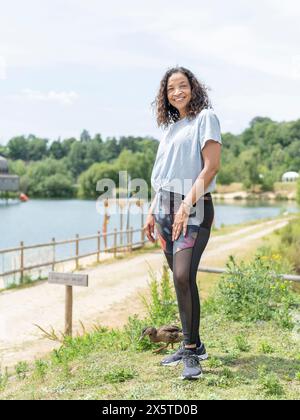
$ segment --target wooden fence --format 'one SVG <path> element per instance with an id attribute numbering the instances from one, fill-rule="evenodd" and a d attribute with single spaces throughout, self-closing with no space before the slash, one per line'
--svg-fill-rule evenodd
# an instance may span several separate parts
<path id="1" fill-rule="evenodd" d="M 51 266 L 53 272 L 57 264 L 72 261 L 74 261 L 76 265 L 76 270 L 78 270 L 80 259 L 90 256 L 97 256 L 97 262 L 100 262 L 100 256 L 101 252 L 108 253 L 112 253 L 115 258 L 118 252 L 130 252 L 134 249 L 143 247 L 148 240 L 145 236 L 144 230 L 142 228 L 134 229 L 131 227 L 130 229 L 117 231 L 116 227 L 113 232 L 103 234 L 99 230 L 96 235 L 80 237 L 77 233 L 75 239 L 62 240 L 58 241 L 53 237 L 51 242 L 25 246 L 24 241 L 20 241 L 20 246 L 12 248 L 0 249 L 0 255 L 15 252 L 19 253 L 19 268 L 12 270 L 0 272 L 0 277 L 8 276 L 19 273 L 20 275 L 20 284 L 23 284 L 24 274 L 27 271 L 44 267 Z M 49 246 L 52 251 L 52 260 L 41 263 L 32 265 L 26 265 L 25 255 L 25 251 L 35 249 L 44 248 Z M 70 257 L 61 259 L 56 259 L 56 249 L 58 245 L 64 245 L 67 244 L 74 244 L 74 255 Z M 94 251 L 80 255 L 80 242 L 94 240 L 96 245 Z M 113 236 L 113 246 L 101 248 L 101 239 L 105 239 L 105 244 L 108 237 Z M 133 234 L 136 232 L 140 232 L 140 241 L 133 244 Z M 127 243 L 123 245 L 123 237 L 125 233 L 127 239 Z M 120 239 L 120 244 L 117 243 L 118 236 Z"/>

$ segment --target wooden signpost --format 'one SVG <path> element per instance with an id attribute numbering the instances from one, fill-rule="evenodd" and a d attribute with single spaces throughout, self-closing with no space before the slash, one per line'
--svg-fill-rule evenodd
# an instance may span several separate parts
<path id="1" fill-rule="evenodd" d="M 72 329 L 73 307 L 73 286 L 88 287 L 88 274 L 64 273 L 60 273 L 51 271 L 53 272 L 49 272 L 48 281 L 49 284 L 57 284 L 64 285 L 66 288 L 65 311 L 65 334 L 72 337 Z"/>

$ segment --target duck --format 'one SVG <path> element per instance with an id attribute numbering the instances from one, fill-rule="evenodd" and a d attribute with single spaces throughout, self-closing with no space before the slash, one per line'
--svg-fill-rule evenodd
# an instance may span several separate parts
<path id="1" fill-rule="evenodd" d="M 164 325 L 157 329 L 154 327 L 145 327 L 142 331 L 141 336 L 139 340 L 140 342 L 145 336 L 149 336 L 151 342 L 156 343 L 163 342 L 167 344 L 152 352 L 157 353 L 167 348 L 171 344 L 173 350 L 174 347 L 174 343 L 178 343 L 183 340 L 183 336 L 182 329 L 175 325 Z"/>

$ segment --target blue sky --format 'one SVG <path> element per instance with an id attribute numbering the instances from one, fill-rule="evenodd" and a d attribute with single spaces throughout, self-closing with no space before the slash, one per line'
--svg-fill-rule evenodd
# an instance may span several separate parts
<path id="1" fill-rule="evenodd" d="M 160 137 L 162 132 L 157 126 L 150 104 L 154 100 L 161 78 L 167 69 L 178 64 L 188 68 L 211 88 L 210 95 L 223 132 L 239 133 L 248 126 L 250 120 L 257 115 L 268 116 L 277 121 L 300 119 L 300 3 L 295 0 L 254 0 L 250 1 L 220 0 L 159 1 L 113 0 L 107 1 L 85 0 L 9 0 L 0 0 L 1 7 L 0 26 L 0 143 L 5 144 L 12 136 L 31 133 L 54 140 L 59 137 L 78 136 L 84 128 L 93 135 L 99 132 L 103 137 L 127 135 Z"/>

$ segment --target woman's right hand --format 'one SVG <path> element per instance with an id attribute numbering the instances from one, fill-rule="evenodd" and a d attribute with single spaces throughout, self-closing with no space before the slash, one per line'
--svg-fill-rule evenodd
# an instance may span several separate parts
<path id="1" fill-rule="evenodd" d="M 151 214 L 148 214 L 145 225 L 144 224 L 143 229 L 149 241 L 151 241 L 153 244 L 155 241 L 154 234 L 155 220 L 154 216 L 150 213 Z"/>

